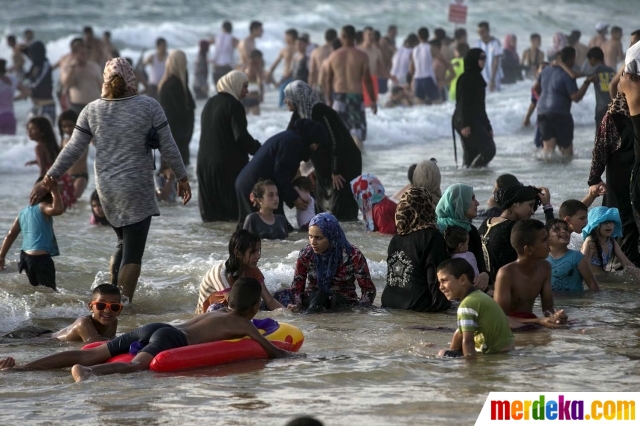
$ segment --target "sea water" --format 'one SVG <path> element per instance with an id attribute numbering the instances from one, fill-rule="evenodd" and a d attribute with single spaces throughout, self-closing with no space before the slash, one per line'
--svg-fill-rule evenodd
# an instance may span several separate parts
<path id="1" fill-rule="evenodd" d="M 154 425 L 209 422 L 238 425 L 281 425 L 297 414 L 314 414 L 328 425 L 473 424 L 489 391 L 629 391 L 638 389 L 639 285 L 623 273 L 609 276 L 601 292 L 556 296 L 555 303 L 575 321 L 569 329 L 516 334 L 516 352 L 479 358 L 475 363 L 434 358 L 438 350 L 448 346 L 455 324 L 455 309 L 438 315 L 375 309 L 338 314 L 298 315 L 285 312 L 259 313 L 300 327 L 305 332 L 304 359 L 246 362 L 176 374 L 143 373 L 99 378 L 75 385 L 68 371 L 0 373 L 0 424 L 97 423 Z M 396 2 L 336 1 L 328 2 L 242 1 L 56 1 L 8 2 L 0 17 L 0 32 L 20 34 L 28 26 L 45 42 L 52 62 L 68 51 L 68 43 L 87 25 L 92 25 L 97 35 L 108 29 L 121 52 L 137 61 L 143 49 L 153 50 L 155 38 L 166 37 L 170 48 L 184 49 L 193 65 L 198 40 L 217 34 L 223 20 L 233 20 L 235 36 L 245 38 L 250 20 L 262 20 L 266 34 L 256 42 L 270 64 L 282 46 L 283 31 L 292 26 L 310 33 L 313 41 L 321 42 L 324 29 L 351 23 L 360 28 L 368 24 L 384 32 L 388 24 L 398 24 L 401 38 L 420 26 L 454 28 L 446 22 L 447 1 Z M 369 134 L 363 159 L 363 171 L 378 175 L 390 195 L 405 185 L 408 165 L 435 156 L 442 171 L 442 189 L 457 181 L 472 185 L 480 201 L 488 200 L 497 175 L 510 172 L 527 184 L 550 187 L 555 212 L 563 200 L 585 196 L 594 132 L 594 95 L 591 88 L 582 102 L 573 106 L 576 157 L 569 165 L 547 164 L 534 160 L 533 129 L 520 126 L 530 100 L 530 80 L 487 95 L 487 109 L 496 137 L 497 155 L 488 168 L 473 171 L 455 167 L 450 125 L 453 104 L 379 110 L 377 117 L 368 112 Z M 161 205 L 162 216 L 153 219 L 134 305 L 127 305 L 120 318 L 119 333 L 155 321 L 178 323 L 193 315 L 201 276 L 216 262 L 226 259 L 228 242 L 234 223 L 201 224 L 198 208 L 194 166 L 189 169 L 195 199 L 187 205 Z M 86 313 L 92 287 L 108 280 L 108 262 L 115 245 L 115 234 L 110 228 L 89 226 L 90 206 L 87 198 L 96 184 L 91 167 L 89 188 L 75 207 L 54 221 L 62 256 L 55 258 L 59 293 L 29 285 L 25 276 L 16 274 L 20 237 L 8 255 L 7 270 L 0 273 L 0 332 L 5 333 L 24 324 L 59 329 Z M 635 0 L 595 1 L 485 1 L 470 1 L 468 30 L 471 44 L 475 43 L 475 23 L 488 19 L 497 38 L 511 31 L 519 37 L 519 52 L 528 46 L 528 33 L 540 32 L 546 49 L 554 32 L 580 29 L 586 45 L 598 20 L 622 26 L 626 35 L 636 27 Z M 27 200 L 38 170 L 22 166 L 34 157 L 34 143 L 27 139 L 24 124 L 29 102 L 16 103 L 19 135 L 0 138 L 0 235 L 6 232 Z M 306 235 L 296 232 L 286 241 L 263 241 L 260 267 L 272 292 L 290 285 L 298 251 L 306 245 Z M 343 227 L 349 240 L 363 250 L 378 291 L 377 306 L 385 283 L 388 237 L 364 233 L 363 223 L 345 223 Z M 22 363 L 79 345 L 40 340 L 5 340 L 0 341 L 0 357 L 12 356 Z M 275 107 L 277 93 L 270 89 L 260 117 L 248 117 L 250 134 L 261 141 L 286 128 L 290 114 Z M 191 144 L 192 160 L 198 154 L 201 102 L 197 104 L 195 132 Z M 9 57 L 7 47 L 2 45 L 0 57 Z"/>

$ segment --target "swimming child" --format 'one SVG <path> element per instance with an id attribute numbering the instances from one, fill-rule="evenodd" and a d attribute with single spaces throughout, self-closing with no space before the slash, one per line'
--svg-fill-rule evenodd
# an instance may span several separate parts
<path id="1" fill-rule="evenodd" d="M 79 318 L 71 325 L 53 334 L 53 337 L 63 341 L 71 341 L 92 342 L 108 340 L 115 337 L 118 323 L 118 317 L 122 311 L 123 307 L 120 290 L 117 287 L 110 284 L 99 284 L 92 292 L 92 300 L 88 305 L 91 314 Z"/>
<path id="2" fill-rule="evenodd" d="M 89 223 L 91 225 L 95 225 L 110 226 L 103 209 L 101 203 L 97 190 L 94 190 L 91 195 L 90 200 L 91 205 L 92 213 Z"/>
<path id="3" fill-rule="evenodd" d="M 510 239 L 512 247 L 517 253 L 517 260 L 501 267 L 497 274 L 495 286 L 494 299 L 508 316 L 511 327 L 517 328 L 526 323 L 538 324 L 548 328 L 559 328 L 565 325 L 568 319 L 563 310 L 555 311 L 551 283 L 551 266 L 546 260 L 549 254 L 548 239 L 548 234 L 543 223 L 533 219 L 525 219 L 517 222 L 513 227 Z M 545 316 L 539 319 L 533 312 L 534 303 L 540 295 L 542 310 Z"/>
<path id="4" fill-rule="evenodd" d="M 459 226 L 448 226 L 444 232 L 444 238 L 452 258 L 460 258 L 466 260 L 472 267 L 476 277 L 479 273 L 476 259 L 473 253 L 469 251 L 469 231 Z"/>
<path id="5" fill-rule="evenodd" d="M 15 220 L 0 249 L 0 270 L 4 269 L 6 255 L 20 232 L 24 233 L 23 238 L 19 264 L 19 272 L 25 271 L 30 284 L 34 286 L 42 285 L 57 291 L 55 273 L 55 267 L 52 257 L 60 254 L 53 229 L 53 216 L 58 216 L 64 213 L 64 207 L 57 183 L 54 179 L 50 179 L 49 185 L 51 192 L 42 197 L 37 204 L 24 208 Z"/>
<path id="6" fill-rule="evenodd" d="M 584 240 L 581 251 L 588 260 L 591 268 L 594 274 L 600 274 L 603 272 L 610 272 L 614 270 L 613 261 L 617 259 L 622 268 L 629 267 L 635 269 L 634 265 L 623 253 L 618 243 L 614 238 L 622 237 L 622 225 L 618 208 L 596 207 L 589 211 L 587 225 L 582 231 L 582 235 Z"/>
<path id="7" fill-rule="evenodd" d="M 571 233 L 569 229 L 569 225 L 563 219 L 555 219 L 546 223 L 546 229 L 549 236 L 549 244 L 550 252 L 547 260 L 551 266 L 551 286 L 553 291 L 584 291 L 583 280 L 591 290 L 598 291 L 599 287 L 591 269 L 590 269 L 588 260 L 583 254 L 576 250 L 570 250 L 568 247 L 570 240 Z"/>
<path id="8" fill-rule="evenodd" d="M 486 354 L 503 352 L 515 349 L 513 335 L 510 329 L 507 317 L 498 304 L 489 296 L 474 287 L 475 274 L 470 264 L 465 259 L 450 259 L 441 263 L 437 269 L 437 276 L 441 292 L 450 300 L 461 300 L 457 313 L 458 327 L 452 338 L 449 350 L 441 350 L 438 355 L 442 357 L 456 357 L 475 358 L 477 352 Z"/>
<path id="9" fill-rule="evenodd" d="M 251 199 L 255 207 L 259 208 L 258 213 L 252 213 L 246 217 L 243 228 L 257 235 L 262 239 L 275 240 L 280 240 L 288 238 L 288 224 L 286 218 L 280 214 L 273 214 L 279 205 L 279 196 L 277 187 L 273 181 L 269 180 L 263 180 L 256 183 L 253 188 L 251 195 Z"/>
<path id="10" fill-rule="evenodd" d="M 246 230 L 236 230 L 231 236 L 228 248 L 229 254 L 228 259 L 213 266 L 204 276 L 200 284 L 198 302 L 195 312 L 196 314 L 220 309 L 228 306 L 229 293 L 236 280 L 244 277 L 254 278 L 261 284 L 262 288 L 263 309 L 272 310 L 282 308 L 281 304 L 273 298 L 266 287 L 264 277 L 257 265 L 261 256 L 261 242 L 260 237 Z"/>
<path id="11" fill-rule="evenodd" d="M 313 190 L 313 183 L 309 177 L 303 176 L 297 176 L 293 182 L 294 188 L 298 193 L 300 198 L 307 203 L 307 208 L 303 210 L 296 207 L 297 223 L 300 230 L 304 232 L 308 231 L 309 223 L 316 213 L 315 210 L 315 200 L 311 194 Z"/>
<path id="12" fill-rule="evenodd" d="M 397 204 L 389 199 L 385 194 L 384 187 L 376 176 L 366 173 L 354 179 L 350 183 L 352 192 L 363 216 L 365 223 L 366 230 L 372 232 L 379 232 L 383 234 L 394 235 L 397 233 L 395 221 L 395 215 Z"/>
<path id="13" fill-rule="evenodd" d="M 244 67 L 243 71 L 247 76 L 249 81 L 248 92 L 247 96 L 240 101 L 245 107 L 247 114 L 256 115 L 260 115 L 260 105 L 264 99 L 264 83 L 266 79 L 264 68 L 264 61 L 262 52 L 259 50 L 254 50 L 249 54 L 250 62 Z"/>
<path id="14" fill-rule="evenodd" d="M 156 197 L 158 201 L 163 201 L 175 204 L 177 196 L 177 181 L 173 172 L 166 161 L 161 161 L 160 169 L 154 178 L 156 189 Z"/>
<path id="15" fill-rule="evenodd" d="M 82 156 L 72 166 L 67 172 L 73 181 L 74 191 L 75 189 L 74 195 L 76 199 L 79 199 L 82 195 L 88 183 L 88 174 L 87 163 L 88 147 Z M 58 118 L 58 125 L 61 141 L 61 148 L 63 149 L 71 138 L 78 116 L 76 112 L 72 110 L 68 110 L 63 112 L 62 112 Z"/>
<path id="16" fill-rule="evenodd" d="M 229 308 L 213 312 L 204 313 L 176 326 L 160 323 L 151 323 L 122 335 L 102 345 L 86 350 L 72 350 L 58 353 L 18 366 L 13 358 L 9 357 L 0 361 L 0 369 L 32 370 L 58 369 L 72 366 L 71 374 L 77 382 L 85 380 L 94 375 L 125 374 L 148 370 L 153 358 L 162 351 L 187 346 L 239 338 L 247 336 L 256 341 L 263 347 L 270 358 L 278 358 L 290 356 L 295 354 L 276 347 L 262 336 L 251 320 L 259 310 L 261 287 L 257 280 L 250 278 L 241 278 L 234 284 L 229 297 Z M 133 342 L 139 342 L 144 346 L 135 356 L 131 362 L 104 363 L 110 358 L 120 354 L 128 353 Z"/>
<path id="17" fill-rule="evenodd" d="M 36 159 L 26 163 L 25 166 L 38 165 L 39 169 L 39 179 L 44 178 L 48 169 L 52 166 L 60 152 L 51 123 L 46 117 L 33 117 L 27 124 L 27 131 L 29 139 L 36 142 L 35 153 Z M 63 203 L 63 208 L 67 209 L 76 202 L 75 189 L 72 179 L 65 173 L 59 180 L 59 189 Z"/>

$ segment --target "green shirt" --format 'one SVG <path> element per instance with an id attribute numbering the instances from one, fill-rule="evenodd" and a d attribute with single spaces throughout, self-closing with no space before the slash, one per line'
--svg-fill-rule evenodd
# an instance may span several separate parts
<path id="1" fill-rule="evenodd" d="M 450 83 L 449 92 L 449 98 L 452 102 L 456 102 L 456 88 L 458 79 L 464 72 L 464 58 L 455 58 L 451 60 L 451 63 L 455 73 L 454 77 Z"/>
<path id="2" fill-rule="evenodd" d="M 476 290 L 466 296 L 460 304 L 457 312 L 458 330 L 460 333 L 467 332 L 473 332 L 477 352 L 486 353 L 496 353 L 501 351 L 513 342 L 514 338 L 509 327 L 507 319 L 501 307 L 489 296 L 481 291 Z"/>

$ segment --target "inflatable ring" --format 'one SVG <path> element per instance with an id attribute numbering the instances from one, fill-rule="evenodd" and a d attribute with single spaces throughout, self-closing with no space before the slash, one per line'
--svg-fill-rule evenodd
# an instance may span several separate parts
<path id="1" fill-rule="evenodd" d="M 164 351 L 155 356 L 150 365 L 150 370 L 157 372 L 169 372 L 214 366 L 236 361 L 252 359 L 268 359 L 268 355 L 259 343 L 246 336 L 244 338 L 193 345 Z M 300 329 L 287 323 L 280 323 L 269 318 L 260 320 L 252 320 L 255 326 L 266 339 L 270 341 L 278 348 L 294 352 L 298 352 L 304 341 L 304 336 Z M 109 359 L 106 363 L 117 362 L 130 362 L 141 348 L 133 348 L 134 344 L 129 353 L 117 355 Z M 107 343 L 105 342 L 96 342 L 82 346 L 83 351 Z"/>

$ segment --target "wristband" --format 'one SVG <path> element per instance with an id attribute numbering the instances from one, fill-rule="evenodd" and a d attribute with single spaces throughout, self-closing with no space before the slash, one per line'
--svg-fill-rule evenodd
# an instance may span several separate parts
<path id="1" fill-rule="evenodd" d="M 548 204 L 543 206 L 543 210 L 549 210 L 549 209 L 553 210 L 553 208 L 551 204 Z"/>

